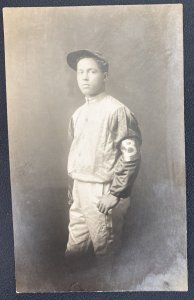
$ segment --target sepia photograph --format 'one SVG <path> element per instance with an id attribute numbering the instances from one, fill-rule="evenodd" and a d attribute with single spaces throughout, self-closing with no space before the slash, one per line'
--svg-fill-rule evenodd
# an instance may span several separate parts
<path id="1" fill-rule="evenodd" d="M 187 256 L 187 224 L 186 201 L 185 164 L 183 52 L 183 8 L 181 4 L 163 4 L 159 5 L 134 5 L 3 8 L 5 50 L 7 111 L 14 242 L 16 293 L 115 291 L 188 291 Z"/>

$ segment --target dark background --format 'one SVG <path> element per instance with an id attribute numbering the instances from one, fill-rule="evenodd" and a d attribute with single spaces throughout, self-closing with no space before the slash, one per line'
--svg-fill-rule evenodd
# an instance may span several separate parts
<path id="1" fill-rule="evenodd" d="M 150 199 L 151 203 L 149 202 L 150 205 L 148 210 L 147 206 L 141 204 L 143 203 L 138 199 L 143 199 L 139 197 L 136 197 L 136 191 L 138 191 L 138 185 L 142 186 L 142 182 L 140 181 L 145 179 L 147 175 L 147 172 L 145 177 L 143 173 L 143 171 L 141 171 L 141 174 L 139 175 L 136 187 L 136 189 L 134 190 L 134 198 L 139 200 L 134 203 L 135 205 L 131 208 L 134 209 L 134 214 L 140 213 L 139 218 L 135 218 L 136 221 L 130 221 L 129 227 L 131 231 L 132 235 L 133 233 L 133 229 L 137 230 L 138 228 L 138 233 L 145 233 L 147 229 L 150 235 L 152 233 L 148 230 L 149 228 L 150 222 L 155 222 L 153 221 L 157 220 L 156 224 L 157 226 L 161 225 L 164 225 L 159 222 L 165 221 L 162 218 L 158 220 L 158 216 L 156 214 L 156 210 L 154 206 L 155 205 L 157 205 L 157 201 L 152 203 L 154 199 Z M 3 213 L 1 220 L 3 220 L 2 225 L 2 238 L 12 235 L 11 216 L 10 212 L 11 212 L 10 192 L 9 183 L 8 185 L 9 180 L 7 178 L 9 177 L 8 168 L 6 146 L 7 137 L 6 132 L 6 130 L 3 136 L 4 140 L 4 148 L 2 149 L 4 157 L 6 158 L 2 161 L 4 161 L 4 165 L 3 163 L 1 171 L 4 172 L 2 176 L 4 176 L 2 181 L 1 183 L 4 183 L 5 178 L 6 180 L 6 185 L 4 185 L 2 201 L 2 208 L 3 208 L 1 212 Z M 42 224 L 44 224 L 44 228 L 46 232 L 46 236 L 48 236 L 46 229 L 49 229 L 50 233 L 50 237 L 54 237 L 58 240 L 57 241 L 55 240 L 49 239 L 50 247 L 51 247 L 49 251 L 48 250 L 48 242 L 45 251 L 43 246 L 36 251 L 43 251 L 42 257 L 45 257 L 45 253 L 47 252 L 49 256 L 53 252 L 52 247 L 56 247 L 56 245 L 60 240 L 61 235 L 62 231 L 60 231 L 57 239 L 57 233 L 56 228 L 58 227 L 56 224 L 56 219 L 55 217 L 52 221 L 53 215 L 52 213 L 49 217 L 47 213 L 45 219 L 44 217 L 44 221 L 40 216 L 39 220 L 41 220 L 40 227 L 35 228 L 34 232 L 36 232 L 35 238 L 38 239 L 39 243 L 38 247 L 40 247 L 40 244 L 42 241 L 42 246 L 46 245 L 46 241 L 42 240 L 43 236 L 41 231 L 42 229 Z M 7 277 L 9 280 L 13 279 L 13 271 L 14 273 L 13 266 L 13 243 L 10 237 L 7 241 L 2 239 L 3 241 L 3 245 L 4 245 L 2 253 L 2 266 L 1 272 L 3 271 L 2 270 L 6 270 L 8 265 L 9 266 L 8 270 L 10 271 L 4 271 L 1 277 L 5 281 Z M 191 133 L 189 136 L 189 130 L 191 130 L 192 126 L 192 119 L 189 119 L 189 116 L 191 116 L 188 112 L 188 111 L 192 112 L 192 107 L 190 103 L 187 99 L 191 100 L 191 95 L 192 94 L 187 94 L 193 90 L 189 90 L 189 86 L 185 89 L 186 93 L 185 101 L 186 123 L 186 147 L 187 145 L 186 151 L 187 157 L 190 161 L 192 155 L 191 150 L 189 153 L 188 150 L 192 148 L 192 137 Z M 65 195 L 65 191 L 60 191 L 57 188 L 57 192 L 52 190 L 53 191 L 46 191 L 44 188 L 44 191 L 41 191 L 41 199 L 45 192 L 45 198 L 43 199 L 48 199 L 48 195 L 54 199 L 55 199 L 55 212 L 59 214 L 62 213 L 62 206 L 60 206 L 63 201 L 63 196 Z M 138 102 L 136 102 L 134 97 L 132 97 L 133 101 L 134 101 L 132 109 L 136 114 L 138 118 L 141 122 L 143 131 L 144 129 L 145 135 L 148 131 L 147 130 L 145 120 L 142 124 L 143 116 L 144 114 L 145 116 L 145 111 L 144 111 L 141 116 L 141 109 L 137 106 Z M 161 182 L 161 176 L 159 179 L 156 175 L 153 170 L 150 170 L 149 174 L 152 174 L 150 179 L 149 175 L 146 183 L 145 180 L 143 184 L 149 187 L 149 182 L 153 182 L 153 184 L 156 183 Z M 126 101 L 127 104 L 127 98 L 124 99 L 128 94 L 129 96 L 129 91 L 123 91 L 123 87 L 122 86 L 122 91 L 120 90 L 119 92 L 119 87 L 117 87 L 117 90 L 113 90 L 113 84 L 111 88 L 112 93 L 116 96 L 121 94 L 123 97 L 123 102 Z M 4 281 L 3 289 L 4 293 L 1 297 L 5 297 L 5 293 L 9 293 L 9 298 L 14 297 L 14 291 L 12 295 L 10 290 L 8 291 L 8 285 L 10 289 L 11 281 L 7 281 L 7 283 Z M 190 60 L 189 66 L 187 63 L 189 46 L 191 47 L 191 44 L 187 44 L 189 45 L 185 48 L 185 56 L 186 60 L 185 65 L 185 69 L 189 71 L 192 71 L 192 65 Z M 166 242 L 166 236 L 170 237 L 169 226 L 167 226 L 171 224 L 165 222 L 166 228 L 163 226 L 161 231 L 164 232 L 163 241 L 164 242 Z M 168 168 L 163 167 L 158 173 L 164 178 L 166 178 L 166 174 L 168 173 Z M 145 215 L 145 209 L 150 212 L 149 213 L 149 224 L 143 223 L 147 220 L 145 218 L 141 219 L 142 213 L 144 217 Z M 155 253 L 153 247 L 152 251 L 153 250 L 152 254 L 156 253 L 155 254 L 155 258 L 153 266 L 151 266 L 151 271 L 153 270 L 156 265 L 157 267 L 156 261 L 158 253 L 158 247 Z M 155 152 L 151 155 L 157 154 L 161 148 L 158 144 L 159 140 L 159 136 L 157 142 L 154 146 Z M 147 255 L 147 257 L 145 260 L 145 256 L 143 261 L 147 261 L 147 259 L 149 259 L 150 252 L 149 254 L 146 250 L 141 253 L 141 251 L 139 250 L 139 255 L 143 257 L 143 255 Z M 154 132 L 154 128 L 150 128 L 151 132 L 145 136 L 148 142 L 150 136 L 150 139 L 153 133 L 157 139 L 157 135 L 152 132 Z M 190 202 L 188 202 L 188 214 L 189 226 L 191 226 L 191 221 L 190 217 L 191 209 Z M 192 174 L 188 172 L 192 172 L 191 165 L 189 163 L 188 167 L 187 171 L 188 170 L 187 174 L 188 182 L 189 184 L 189 179 Z M 45 208 L 45 202 L 43 206 L 39 205 L 39 215 L 44 214 Z M 189 79 L 187 76 L 189 75 L 186 75 L 185 81 L 186 87 L 192 79 L 191 73 Z M 170 205 L 171 210 L 167 204 L 167 207 L 165 207 L 168 212 L 169 216 L 171 217 L 172 213 L 172 209 L 173 205 L 172 206 Z M 162 187 L 163 189 L 162 198 L 166 191 L 165 188 L 167 183 L 163 181 L 162 182 Z M 189 12 L 191 15 L 192 11 L 191 9 L 192 7 L 191 3 L 190 2 L 190 6 L 188 9 L 188 16 L 185 21 L 189 21 Z M 2 117 L 1 121 L 5 129 L 5 123 L 6 125 L 5 119 L 6 115 L 2 114 L 3 117 Z M 125 294 L 125 296 L 123 295 L 118 296 L 121 298 L 126 296 L 127 297 L 135 297 L 135 295 L 133 294 Z M 189 191 L 188 199 L 192 199 L 189 196 L 190 195 L 192 186 L 190 181 L 190 185 L 188 187 L 188 193 Z M 64 225 L 60 223 L 60 220 L 64 219 L 62 214 L 58 221 L 59 223 L 58 224 L 63 226 Z M 189 297 L 189 293 L 185 294 L 185 293 L 178 297 Z M 1 102 L 3 108 L 3 112 L 5 113 L 5 102 Z M 146 274 L 141 274 L 143 269 L 142 270 L 142 266 L 140 269 L 139 275 L 140 273 L 144 278 Z M 179 243 L 178 244 L 179 240 L 177 237 L 177 247 L 181 248 L 182 247 Z M 173 225 L 177 224 L 175 219 L 170 218 L 171 221 L 173 219 Z M 151 91 L 153 95 L 153 88 L 155 88 L 155 83 L 152 88 L 151 86 L 150 93 Z M 149 164 L 149 168 L 155 167 L 155 161 L 153 165 Z M 41 138 L 41 131 L 39 134 L 39 131 L 36 137 Z M 146 167 L 147 166 L 143 165 L 141 170 L 147 170 L 146 169 Z M 141 248 L 134 247 L 134 253 L 138 249 L 142 249 Z M 14 281 L 12 281 L 12 292 L 14 289 Z M 25 214 L 22 214 L 23 220 L 21 220 L 21 224 L 25 217 L 26 213 Z M 40 194 L 39 190 L 36 196 L 38 200 L 38 198 Z M 148 244 L 148 248 L 146 249 L 149 249 L 150 240 L 149 240 L 145 242 L 149 243 Z M 189 257 L 191 257 L 191 250 L 189 247 Z M 172 236 L 174 237 L 176 233 L 177 232 L 172 232 Z M 154 239 L 155 240 L 152 235 L 151 236 L 151 241 L 152 243 Z M 185 37 L 187 42 L 187 38 L 191 38 L 191 35 Z M 62 240 L 61 244 L 58 249 L 63 246 L 63 242 Z M 30 248 L 32 244 L 28 244 L 29 248 L 26 250 L 30 250 Z M 58 150 L 58 145 L 54 143 L 56 145 L 52 146 L 57 148 Z M 165 153 L 161 151 L 160 156 L 161 154 L 160 159 L 162 159 L 162 153 Z M 45 170 L 45 174 L 49 174 L 48 170 Z M 37 178 L 36 180 L 40 182 L 41 184 L 41 179 Z M 141 220 L 140 224 L 137 224 L 137 220 Z M 150 193 L 150 189 L 149 191 L 145 191 L 145 194 Z M 10 252 L 9 258 L 5 260 L 5 257 L 7 257 Z M 52 182 L 50 182 L 48 187 L 52 186 Z M 136 240 L 136 232 L 135 231 L 134 240 Z M 166 134 L 166 132 L 162 126 L 163 131 L 159 133 L 165 132 Z M 161 65 L 155 65 L 160 69 Z M 165 247 L 161 249 L 161 253 L 163 254 L 163 250 Z M 161 262 L 159 262 L 159 270 L 161 270 L 160 265 Z M 147 150 L 146 154 L 148 160 L 148 154 L 149 155 Z M 192 233 L 189 229 L 189 235 L 193 234 Z M 53 186 L 56 186 L 56 183 L 54 181 Z M 38 274 L 36 269 L 35 270 L 36 276 Z M 145 91 L 147 92 L 145 93 L 149 93 L 149 89 Z M 74 91 L 75 95 L 77 94 L 77 91 Z M 191 266 L 190 267 L 189 271 L 192 271 Z M 130 258 L 132 257 L 133 253 L 131 253 Z M 158 95 L 158 91 L 154 94 Z M 156 109 L 156 107 L 154 108 L 153 106 L 152 110 Z M 34 191 L 32 196 L 30 197 L 34 197 Z M 163 205 L 165 201 L 161 201 Z M 130 234 L 130 238 L 134 237 Z M 35 264 L 36 265 L 37 264 L 37 260 L 36 259 Z M 28 260 L 26 263 L 28 268 Z M 22 173 L 21 176 L 22 176 L 26 175 Z M 51 298 L 55 297 L 52 294 Z M 188 0 L 187 5 L 189 5 L 189 1 Z M 185 28 L 191 28 L 191 26 L 187 27 Z M 168 153 L 167 158 L 169 158 L 169 154 Z M 151 156 L 149 160 L 153 159 Z M 177 166 L 175 166 L 176 171 L 177 170 Z M 23 256 L 24 261 L 25 260 L 25 256 Z M 136 269 L 137 274 L 138 274 L 138 270 Z M 141 51 L 141 48 L 137 50 Z M 54 149 L 52 147 L 52 151 L 56 149 Z M 22 153 L 18 153 L 19 156 Z M 42 154 L 43 156 L 41 157 L 44 157 L 44 153 Z M 58 181 L 58 178 L 56 178 L 56 181 Z M 36 210 L 35 213 L 36 214 L 38 210 Z M 168 235 L 164 234 L 168 232 Z M 168 294 L 166 294 L 166 297 L 168 297 Z M 145 300 L 145 296 L 141 296 L 144 298 Z M 150 76 L 149 72 L 147 75 Z M 167 260 L 165 263 L 168 264 Z M 116 61 L 114 59 L 113 63 Z M 148 66 L 148 70 L 149 70 L 149 64 Z M 72 76 L 72 81 L 73 79 L 73 74 Z M 4 96 L 5 94 L 5 89 L 4 91 Z M 53 178 L 53 173 L 51 177 Z M 59 177 L 61 178 L 61 173 Z M 26 211 L 24 205 L 24 210 Z M 161 245 L 163 244 L 161 240 Z M 57 261 L 55 265 L 56 266 L 57 265 Z M 34 268 L 36 268 L 37 267 L 35 265 Z M 45 270 L 43 270 L 44 275 Z M 188 23 L 185 24 L 188 26 Z M 153 69 L 151 68 L 150 68 L 151 71 Z M 161 61 L 158 63 L 162 63 Z M 188 95 L 190 95 L 189 99 Z M 80 97 L 80 101 L 81 103 L 81 99 Z M 150 124 L 150 120 L 148 123 Z M 189 126 L 188 128 L 188 124 L 189 122 Z M 164 148 L 166 149 L 166 145 Z M 51 157 L 53 155 L 52 152 Z M 65 161 L 61 163 L 65 163 Z M 156 188 L 156 192 L 158 191 Z M 53 209 L 53 205 L 51 208 Z M 146 229 L 146 225 L 148 226 Z M 25 243 L 29 243 L 28 241 Z M 170 244 L 168 244 L 169 248 Z M 7 252 L 7 248 L 8 250 L 9 252 Z M 31 261 L 31 265 L 33 265 L 32 263 Z M 137 267 L 137 263 L 135 266 Z M 37 298 L 38 300 L 38 296 L 36 296 Z M 143 73 L 142 76 L 144 76 Z M 156 148 L 159 147 L 159 149 Z M 25 230 L 25 228 L 22 229 Z M 143 228 L 144 232 L 142 230 Z M 172 241 L 172 239 L 169 240 Z M 153 255 L 150 256 L 153 257 Z M 49 272 L 49 270 L 46 271 Z M 114 69 L 114 64 L 113 67 Z M 131 77 L 130 80 L 132 79 Z M 139 87 L 139 82 L 138 85 Z M 154 123 L 154 118 L 153 121 Z M 187 134 L 188 131 L 188 136 Z M 53 163 L 53 158 L 52 161 Z M 45 165 L 47 164 L 46 162 Z M 151 212 L 150 210 L 151 207 Z M 53 226 L 50 225 L 55 225 Z M 31 225 L 30 228 L 32 227 Z M 28 234 L 27 237 L 28 239 Z M 6 251 L 6 256 L 5 254 Z M 48 300 L 48 295 L 47 298 Z M 100 296 L 95 296 L 98 297 Z"/>

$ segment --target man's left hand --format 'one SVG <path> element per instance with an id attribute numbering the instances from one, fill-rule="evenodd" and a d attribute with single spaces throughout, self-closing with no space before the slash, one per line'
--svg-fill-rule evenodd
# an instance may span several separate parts
<path id="1" fill-rule="evenodd" d="M 108 211 L 114 207 L 116 206 L 119 201 L 119 198 L 111 194 L 105 194 L 107 195 L 103 195 L 100 199 L 97 205 L 98 208 L 101 213 L 108 214 Z"/>

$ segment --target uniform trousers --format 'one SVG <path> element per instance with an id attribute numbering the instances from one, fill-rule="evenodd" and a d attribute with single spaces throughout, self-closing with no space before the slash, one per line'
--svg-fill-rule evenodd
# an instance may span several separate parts
<path id="1" fill-rule="evenodd" d="M 96 256 L 103 256 L 115 254 L 120 247 L 122 230 L 126 214 L 130 204 L 130 198 L 122 198 L 114 208 L 110 210 L 108 214 L 106 215 L 100 212 L 97 207 L 99 199 L 108 193 L 111 183 L 90 183 L 77 180 L 74 180 L 73 190 L 72 194 L 73 198 L 73 203 L 70 208 L 69 215 L 70 219 L 69 226 L 69 235 L 66 252 L 66 256 L 77 256 L 86 254 L 92 243 L 94 251 Z"/>

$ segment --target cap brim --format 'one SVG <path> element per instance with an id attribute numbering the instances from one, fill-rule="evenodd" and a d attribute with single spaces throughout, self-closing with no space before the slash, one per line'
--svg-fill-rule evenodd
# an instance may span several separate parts
<path id="1" fill-rule="evenodd" d="M 77 69 L 77 65 L 78 59 L 82 57 L 84 58 L 84 57 L 101 58 L 99 54 L 99 56 L 96 54 L 88 50 L 80 50 L 72 52 L 67 55 L 67 62 L 70 67 L 74 70 L 76 71 Z"/>

